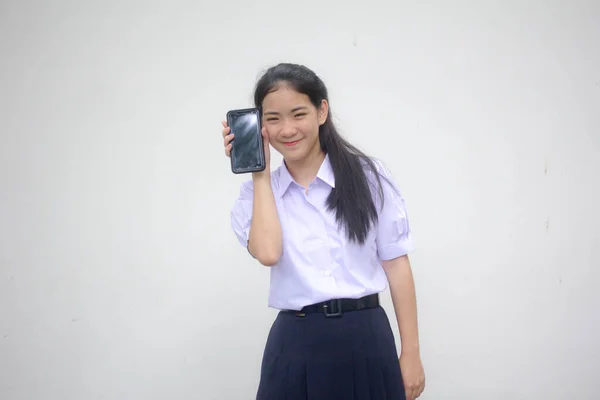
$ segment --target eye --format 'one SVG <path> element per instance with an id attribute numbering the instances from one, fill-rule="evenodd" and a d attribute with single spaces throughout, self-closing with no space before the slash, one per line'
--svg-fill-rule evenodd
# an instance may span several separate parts
<path id="1" fill-rule="evenodd" d="M 306 114 L 306 113 L 299 113 L 294 116 L 297 118 L 307 115 Z"/>
<path id="2" fill-rule="evenodd" d="M 275 117 L 271 117 L 267 118 L 267 121 L 275 121 L 278 119 Z"/>

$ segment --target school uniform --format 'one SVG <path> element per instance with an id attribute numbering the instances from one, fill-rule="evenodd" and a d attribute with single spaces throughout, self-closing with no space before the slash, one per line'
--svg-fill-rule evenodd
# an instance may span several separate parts
<path id="1" fill-rule="evenodd" d="M 336 183 L 327 155 L 315 179 L 306 189 L 294 181 L 284 163 L 270 174 L 272 187 L 283 236 L 283 251 L 279 262 L 270 269 L 270 286 L 267 305 L 280 311 L 270 331 L 264 352 L 257 400 L 400 400 L 405 398 L 397 351 L 388 317 L 379 304 L 379 294 L 387 288 L 387 277 L 380 262 L 402 256 L 414 250 L 408 218 L 403 199 L 391 176 L 382 164 L 377 162 L 378 172 L 389 180 L 382 179 L 384 202 L 382 208 L 378 192 L 374 187 L 372 191 L 379 216 L 377 225 L 372 228 L 363 246 L 349 241 L 335 219 L 335 212 L 327 210 L 326 199 Z M 242 184 L 240 194 L 231 212 L 232 227 L 241 245 L 247 247 L 252 216 L 253 185 L 251 180 Z M 374 183 L 376 178 L 367 172 L 368 179 Z"/>

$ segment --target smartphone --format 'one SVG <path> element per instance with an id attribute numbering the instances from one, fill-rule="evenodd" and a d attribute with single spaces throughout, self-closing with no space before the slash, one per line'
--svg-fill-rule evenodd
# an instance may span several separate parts
<path id="1" fill-rule="evenodd" d="M 231 153 L 231 169 L 233 173 L 239 174 L 263 171 L 266 167 L 263 139 L 262 135 L 261 116 L 260 110 L 256 108 L 248 108 L 228 111 L 226 117 L 230 132 L 234 134 L 234 138 L 231 142 L 232 146 Z"/>

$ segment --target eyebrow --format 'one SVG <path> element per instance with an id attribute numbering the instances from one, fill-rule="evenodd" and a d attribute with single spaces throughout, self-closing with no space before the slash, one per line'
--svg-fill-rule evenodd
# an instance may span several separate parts
<path id="1" fill-rule="evenodd" d="M 298 112 L 296 111 L 307 109 L 309 108 L 305 106 L 297 106 L 291 110 L 291 113 Z M 272 111 L 268 111 L 263 114 L 265 115 L 277 115 L 281 114 L 278 112 Z"/>

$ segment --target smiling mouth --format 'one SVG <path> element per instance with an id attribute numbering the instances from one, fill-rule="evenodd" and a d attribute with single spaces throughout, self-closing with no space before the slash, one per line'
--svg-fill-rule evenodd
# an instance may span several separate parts
<path id="1" fill-rule="evenodd" d="M 283 144 L 288 147 L 290 147 L 296 145 L 301 140 L 295 140 L 297 141 L 288 142 L 284 142 Z"/>

